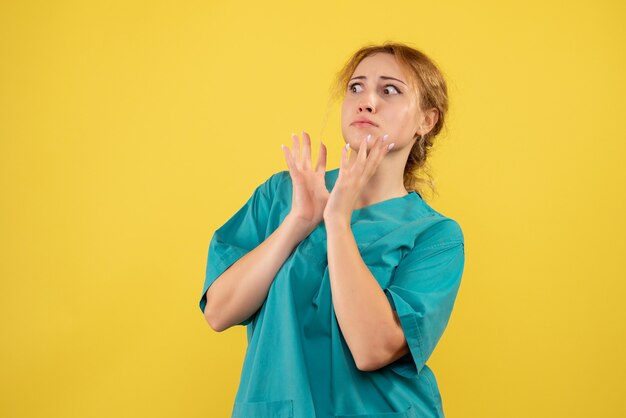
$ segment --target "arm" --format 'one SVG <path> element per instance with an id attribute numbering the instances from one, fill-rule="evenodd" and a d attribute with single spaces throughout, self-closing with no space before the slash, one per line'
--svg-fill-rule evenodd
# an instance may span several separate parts
<path id="1" fill-rule="evenodd" d="M 326 221 L 327 235 L 328 261 L 333 304 L 339 325 L 359 369 L 363 371 L 376 370 L 396 360 L 410 351 L 396 312 L 392 309 L 384 292 L 363 261 L 349 225 L 344 222 L 330 222 Z"/>
<path id="2" fill-rule="evenodd" d="M 254 249 L 242 257 L 219 276 L 209 288 L 206 294 L 207 302 L 204 312 L 205 317 L 211 328 L 219 332 L 239 323 L 257 311 L 266 299 L 270 286 L 274 279 L 276 274 L 287 258 L 300 241 L 310 233 L 310 229 L 304 227 L 292 215 L 287 215 L 279 227 Z"/>
<path id="3" fill-rule="evenodd" d="M 256 312 L 266 299 L 270 286 L 276 274 L 295 247 L 314 230 L 321 220 L 328 193 L 325 182 L 326 147 L 320 143 L 320 153 L 315 170 L 311 170 L 310 153 L 310 137 L 303 131 L 304 144 L 301 161 L 299 138 L 292 133 L 293 151 L 281 144 L 289 169 L 289 173 L 292 185 L 292 201 L 291 210 L 278 228 L 269 236 L 262 241 L 266 230 L 262 225 L 267 223 L 266 218 L 270 207 L 269 196 L 273 196 L 274 192 L 267 193 L 272 187 L 268 182 L 259 187 L 249 202 L 220 229 L 224 228 L 219 239 L 213 241 L 215 248 L 234 249 L 228 259 L 233 261 L 232 253 L 241 256 L 227 268 L 224 263 L 220 268 L 225 268 L 218 276 L 213 274 L 217 269 L 211 269 L 211 274 L 207 273 L 207 280 L 215 280 L 206 289 L 206 305 L 204 309 L 205 318 L 214 330 L 220 331 L 242 322 Z M 215 252 L 212 265 L 211 252 L 209 251 L 209 268 L 219 265 Z M 276 181 L 279 177 L 275 175 L 270 178 Z M 201 309 L 205 299 L 200 302 Z M 261 193 L 262 188 L 266 193 Z"/>

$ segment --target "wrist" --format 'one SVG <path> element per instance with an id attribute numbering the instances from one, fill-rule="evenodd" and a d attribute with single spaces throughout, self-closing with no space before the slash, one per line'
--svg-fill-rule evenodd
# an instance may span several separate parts
<path id="1" fill-rule="evenodd" d="M 324 218 L 324 222 L 327 230 L 347 230 L 351 229 L 350 219 L 346 219 L 335 216 L 328 216 Z"/>
<path id="2" fill-rule="evenodd" d="M 290 230 L 294 231 L 297 235 L 302 237 L 302 239 L 312 232 L 316 226 L 312 222 L 295 216 L 291 213 L 289 213 L 282 222 L 287 225 Z"/>

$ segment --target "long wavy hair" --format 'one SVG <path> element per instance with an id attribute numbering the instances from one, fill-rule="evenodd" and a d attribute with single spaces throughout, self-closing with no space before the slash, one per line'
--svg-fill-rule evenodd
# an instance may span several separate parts
<path id="1" fill-rule="evenodd" d="M 426 185 L 436 194 L 435 182 L 428 164 L 428 156 L 436 137 L 444 127 L 448 106 L 448 94 L 446 81 L 440 69 L 428 56 L 419 50 L 402 43 L 387 41 L 379 45 L 366 45 L 355 52 L 336 75 L 330 90 L 330 102 L 337 100 L 342 101 L 347 91 L 349 81 L 359 63 L 368 56 L 378 53 L 385 53 L 392 54 L 408 77 L 409 85 L 419 99 L 420 109 L 424 111 L 434 108 L 438 110 L 438 120 L 432 129 L 423 136 L 416 135 L 414 143 L 410 152 L 405 166 L 403 180 L 405 188 L 409 191 L 416 191 L 423 197 Z"/>

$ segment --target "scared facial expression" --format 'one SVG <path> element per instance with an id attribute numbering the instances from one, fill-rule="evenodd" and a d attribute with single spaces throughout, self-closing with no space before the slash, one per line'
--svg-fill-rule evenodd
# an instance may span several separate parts
<path id="1" fill-rule="evenodd" d="M 419 130 L 420 115 L 418 113 L 419 99 L 410 87 L 407 78 L 394 56 L 388 53 L 376 53 L 365 58 L 359 63 L 351 77 L 342 105 L 341 122 L 343 137 L 353 150 L 358 150 L 363 137 L 371 134 L 373 138 L 388 134 L 387 143 L 395 142 L 395 147 L 389 152 L 393 152 L 412 144 L 416 134 Z"/>

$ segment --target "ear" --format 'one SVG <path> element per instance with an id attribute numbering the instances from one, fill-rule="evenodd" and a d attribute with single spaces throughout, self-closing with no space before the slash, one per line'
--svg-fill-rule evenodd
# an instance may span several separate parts
<path id="1" fill-rule="evenodd" d="M 423 113 L 423 116 L 420 124 L 420 128 L 417 132 L 418 136 L 424 135 L 431 131 L 436 124 L 439 118 L 439 112 L 437 108 L 431 108 Z"/>

